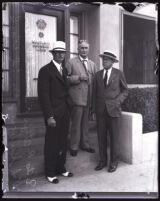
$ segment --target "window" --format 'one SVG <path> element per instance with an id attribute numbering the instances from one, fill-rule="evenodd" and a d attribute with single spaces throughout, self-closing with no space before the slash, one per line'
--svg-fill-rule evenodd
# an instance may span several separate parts
<path id="1" fill-rule="evenodd" d="M 10 79 L 9 75 L 10 71 L 9 66 L 9 8 L 7 3 L 3 3 L 2 18 L 2 29 L 3 39 L 3 43 L 2 60 L 2 87 L 3 95 L 5 96 L 9 96 L 10 92 L 10 88 L 9 79 Z"/>
<path id="2" fill-rule="evenodd" d="M 78 53 L 78 49 L 77 51 L 78 45 L 78 41 L 80 37 L 80 33 L 79 26 L 80 28 L 79 23 L 80 25 L 78 16 L 75 16 L 71 15 L 70 18 L 70 58 L 71 58 L 77 55 Z"/>

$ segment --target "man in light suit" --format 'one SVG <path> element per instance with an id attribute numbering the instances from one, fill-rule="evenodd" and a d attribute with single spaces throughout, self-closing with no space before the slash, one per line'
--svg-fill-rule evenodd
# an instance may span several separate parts
<path id="1" fill-rule="evenodd" d="M 66 48 L 65 47 L 65 43 L 62 41 L 56 41 L 53 46 L 53 50 L 50 50 L 53 56 L 53 60 L 49 63 L 40 69 L 38 76 L 38 95 L 40 103 L 44 116 L 46 127 L 45 144 L 44 148 L 45 168 L 45 173 L 48 181 L 55 184 L 59 182 L 57 175 L 61 175 L 67 177 L 73 176 L 73 174 L 67 171 L 65 167 L 66 156 L 67 148 L 67 138 L 69 127 L 69 108 L 71 104 L 71 100 L 68 92 L 67 75 L 67 71 L 62 64 L 65 57 Z"/>
<path id="2" fill-rule="evenodd" d="M 95 169 L 96 171 L 103 169 L 107 164 L 107 132 L 109 133 L 110 141 L 110 162 L 108 172 L 114 172 L 118 165 L 118 155 L 117 151 L 119 146 L 118 137 L 118 126 L 121 114 L 121 105 L 127 96 L 128 92 L 127 84 L 123 73 L 119 70 L 113 67 L 113 64 L 118 61 L 115 55 L 111 52 L 106 50 L 103 54 L 99 54 L 102 59 L 104 69 L 98 71 L 95 75 L 93 83 L 93 110 L 96 114 L 97 124 L 98 142 L 99 146 L 99 163 Z"/>
<path id="3" fill-rule="evenodd" d="M 70 84 L 69 91 L 69 93 L 72 99 L 73 103 L 73 107 L 71 113 L 71 118 L 72 122 L 71 126 L 70 147 L 70 153 L 72 156 L 76 156 L 78 152 L 79 146 L 79 144 L 81 149 L 90 153 L 94 153 L 95 151 L 91 146 L 89 140 L 88 131 L 89 109 L 91 104 L 92 84 L 93 77 L 96 71 L 96 68 L 94 62 L 89 59 L 88 60 L 89 46 L 88 41 L 82 40 L 80 42 L 79 40 L 78 51 L 79 55 L 69 60 L 66 66 L 68 73 L 68 80 Z"/>

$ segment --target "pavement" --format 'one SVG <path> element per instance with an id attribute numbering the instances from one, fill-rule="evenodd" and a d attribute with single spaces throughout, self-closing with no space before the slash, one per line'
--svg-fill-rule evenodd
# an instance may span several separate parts
<path id="1" fill-rule="evenodd" d="M 59 176 L 59 184 L 52 184 L 47 181 L 44 176 L 41 176 L 15 183 L 15 187 L 12 192 L 15 192 L 21 194 L 22 192 L 22 197 L 26 194 L 31 193 L 31 198 L 33 195 L 32 193 L 37 193 L 38 197 L 46 197 L 50 196 L 55 198 L 56 194 L 59 197 L 68 196 L 73 198 L 77 198 L 76 196 L 85 196 L 88 198 L 88 196 L 95 198 L 99 196 L 98 198 L 111 196 L 111 198 L 116 196 L 120 197 L 131 196 L 147 197 L 146 198 L 150 197 L 154 198 L 158 196 L 158 132 L 154 132 L 149 134 L 143 134 L 144 138 L 143 149 L 143 159 L 141 163 L 135 164 L 128 164 L 120 161 L 117 169 L 115 172 L 111 173 L 108 172 L 106 167 L 100 171 L 95 171 L 94 168 L 96 167 L 98 160 L 98 146 L 96 138 L 96 133 L 90 132 L 90 137 L 92 145 L 96 149 L 96 153 L 88 153 L 79 149 L 78 155 L 75 157 L 70 156 L 69 151 L 67 154 L 67 159 L 66 166 L 67 170 L 74 173 L 74 177 L 68 178 L 62 177 L 64 176 Z M 83 194 L 80 192 L 84 192 Z"/>

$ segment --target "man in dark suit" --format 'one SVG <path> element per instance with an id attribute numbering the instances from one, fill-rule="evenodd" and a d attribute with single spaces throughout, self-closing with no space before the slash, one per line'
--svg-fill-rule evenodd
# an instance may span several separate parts
<path id="1" fill-rule="evenodd" d="M 45 173 L 48 181 L 52 183 L 58 183 L 59 181 L 56 175 L 62 175 L 68 177 L 74 176 L 71 172 L 67 172 L 65 166 L 67 147 L 67 138 L 69 127 L 69 116 L 70 98 L 68 93 L 67 76 L 67 70 L 63 67 L 62 63 L 65 57 L 66 48 L 65 47 L 65 43 L 61 41 L 55 41 L 54 45 L 52 50 L 50 50 L 53 56 L 53 60 L 49 63 L 40 69 L 38 77 L 38 95 L 41 107 L 44 115 L 46 127 L 45 144 L 44 148 L 45 168 Z"/>
<path id="2" fill-rule="evenodd" d="M 97 124 L 97 128 L 99 148 L 99 156 L 100 158 L 99 163 L 95 169 L 96 170 L 100 170 L 106 166 L 107 166 L 107 132 L 109 133 L 110 141 L 110 164 L 107 172 L 114 172 L 118 165 L 118 154 L 117 152 L 119 144 L 118 141 L 118 126 L 121 114 L 121 103 L 124 101 L 128 94 L 128 90 L 126 81 L 123 73 L 119 70 L 113 67 L 113 64 L 118 61 L 115 55 L 111 52 L 106 50 L 103 54 L 100 54 L 102 61 L 104 69 L 98 71 L 95 75 L 93 83 L 93 113 L 96 112 Z"/>

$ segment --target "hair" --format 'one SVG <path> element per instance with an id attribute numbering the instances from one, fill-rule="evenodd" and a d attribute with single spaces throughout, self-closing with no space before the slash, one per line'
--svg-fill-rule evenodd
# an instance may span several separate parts
<path id="1" fill-rule="evenodd" d="M 82 39 L 78 41 L 78 47 L 80 45 L 84 42 L 88 44 L 89 45 L 88 41 L 84 39 Z"/>

